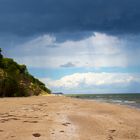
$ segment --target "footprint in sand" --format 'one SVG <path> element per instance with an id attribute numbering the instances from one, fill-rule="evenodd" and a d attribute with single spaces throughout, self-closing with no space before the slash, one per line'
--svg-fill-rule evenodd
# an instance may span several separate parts
<path id="1" fill-rule="evenodd" d="M 10 117 L 14 117 L 14 115 L 5 114 L 7 115 L 3 114 L 1 117 L 1 118 Z"/>
<path id="2" fill-rule="evenodd" d="M 47 117 L 49 115 L 44 115 L 44 117 Z"/>
<path id="3" fill-rule="evenodd" d="M 32 135 L 35 137 L 40 137 L 42 135 L 39 133 L 33 133 Z"/>
<path id="4" fill-rule="evenodd" d="M 110 133 L 113 133 L 117 130 L 113 129 L 108 131 L 112 132 Z"/>
<path id="5" fill-rule="evenodd" d="M 4 123 L 11 120 L 19 120 L 21 119 L 17 118 L 17 116 L 11 114 L 5 113 L 4 115 L 3 113 L 1 117 L 0 115 L 1 119 L 0 122 L 3 123 Z"/>
<path id="6" fill-rule="evenodd" d="M 108 140 L 113 140 L 113 138 L 114 137 L 110 136 L 109 135 Z"/>
<path id="7" fill-rule="evenodd" d="M 62 125 L 67 126 L 72 123 L 67 122 L 66 123 L 62 123 Z"/>
<path id="8" fill-rule="evenodd" d="M 10 120 L 19 120 L 21 119 L 15 118 L 10 118 Z"/>
<path id="9" fill-rule="evenodd" d="M 62 123 L 62 125 L 67 126 L 69 126 L 65 123 Z"/>
<path id="10" fill-rule="evenodd" d="M 112 136 L 115 131 L 116 133 L 116 130 L 115 129 L 111 129 L 110 131 L 109 129 L 109 133 L 110 133 L 108 137 L 108 140 L 113 140 L 113 136 Z"/>
<path id="11" fill-rule="evenodd" d="M 4 123 L 10 120 L 8 119 L 2 119 L 1 118 L 0 123 Z"/>
<path id="12" fill-rule="evenodd" d="M 31 117 L 34 118 L 40 118 L 36 116 L 37 117 Z"/>
<path id="13" fill-rule="evenodd" d="M 59 132 L 63 133 L 65 131 L 62 130 Z"/>
<path id="14" fill-rule="evenodd" d="M 38 121 L 24 121 L 22 122 L 33 123 L 38 123 Z"/>

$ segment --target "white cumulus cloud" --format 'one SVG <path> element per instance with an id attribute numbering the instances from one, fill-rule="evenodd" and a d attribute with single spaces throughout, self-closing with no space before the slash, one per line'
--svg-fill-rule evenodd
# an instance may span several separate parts
<path id="1" fill-rule="evenodd" d="M 93 87 L 108 86 L 117 86 L 121 87 L 124 86 L 128 86 L 129 84 L 136 83 L 140 84 L 140 74 L 121 73 L 99 73 L 90 72 L 86 73 L 73 73 L 75 74 L 65 76 L 57 80 L 53 80 L 45 78 L 40 79 L 47 84 L 45 85 L 47 85 L 53 89 L 54 88 L 64 88 L 62 89 L 68 88 L 73 89 L 78 88 L 76 89 L 83 87 L 90 87 L 95 86 Z"/>

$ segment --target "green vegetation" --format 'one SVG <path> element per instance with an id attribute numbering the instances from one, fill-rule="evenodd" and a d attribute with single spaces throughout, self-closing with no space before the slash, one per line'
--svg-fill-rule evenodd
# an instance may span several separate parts
<path id="1" fill-rule="evenodd" d="M 49 94 L 51 93 L 50 89 L 46 88 L 44 83 L 41 82 L 28 73 L 28 71 L 26 67 L 26 65 L 20 65 L 13 60 L 14 59 L 8 58 L 4 58 L 2 54 L 1 53 L 2 51 L 0 47 L 0 97 L 14 97 L 27 96 L 38 95 L 42 92 L 45 92 Z"/>

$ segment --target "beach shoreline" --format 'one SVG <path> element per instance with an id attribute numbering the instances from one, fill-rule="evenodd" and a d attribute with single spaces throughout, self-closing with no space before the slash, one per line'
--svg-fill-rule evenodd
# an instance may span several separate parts
<path id="1" fill-rule="evenodd" d="M 79 99 L 83 99 L 91 101 L 93 101 L 93 100 L 98 102 L 111 103 L 119 105 L 123 105 L 134 108 L 139 109 L 140 109 L 140 94 L 136 94 L 132 93 L 130 94 L 124 93 L 126 94 L 65 94 L 66 97 L 70 97 Z"/>
<path id="2" fill-rule="evenodd" d="M 140 111 L 140 108 L 139 107 L 128 104 L 119 103 L 113 102 L 109 102 L 101 100 L 91 99 L 84 99 L 72 97 L 70 97 L 66 96 L 69 98 L 80 100 L 92 102 L 96 102 L 100 104 L 100 103 L 107 104 L 114 105 L 122 107 L 124 107 L 137 110 Z"/>
<path id="3" fill-rule="evenodd" d="M 124 105 L 118 105 L 109 103 L 99 102 L 95 100 L 90 101 L 62 96 L 37 96 L 39 97 L 13 98 L 0 98 L 0 107 L 1 105 L 0 114 L 0 138 L 3 140 L 25 140 L 23 139 L 32 140 L 36 139 L 41 140 L 95 140 L 140 140 L 140 110 L 138 109 L 128 107 Z"/>

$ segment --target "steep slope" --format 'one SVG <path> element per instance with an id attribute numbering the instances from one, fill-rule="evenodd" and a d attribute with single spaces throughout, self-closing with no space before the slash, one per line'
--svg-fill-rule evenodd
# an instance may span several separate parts
<path id="1" fill-rule="evenodd" d="M 27 96 L 38 95 L 42 92 L 46 92 L 46 94 L 50 94 L 51 93 L 50 89 L 46 88 L 44 83 L 40 82 L 39 80 L 35 78 L 30 74 L 29 73 L 25 65 L 21 65 L 15 62 L 13 59 L 9 58 L 4 58 L 1 53 L 1 48 L 0 51 L 0 97 L 10 97 L 23 96 Z"/>

